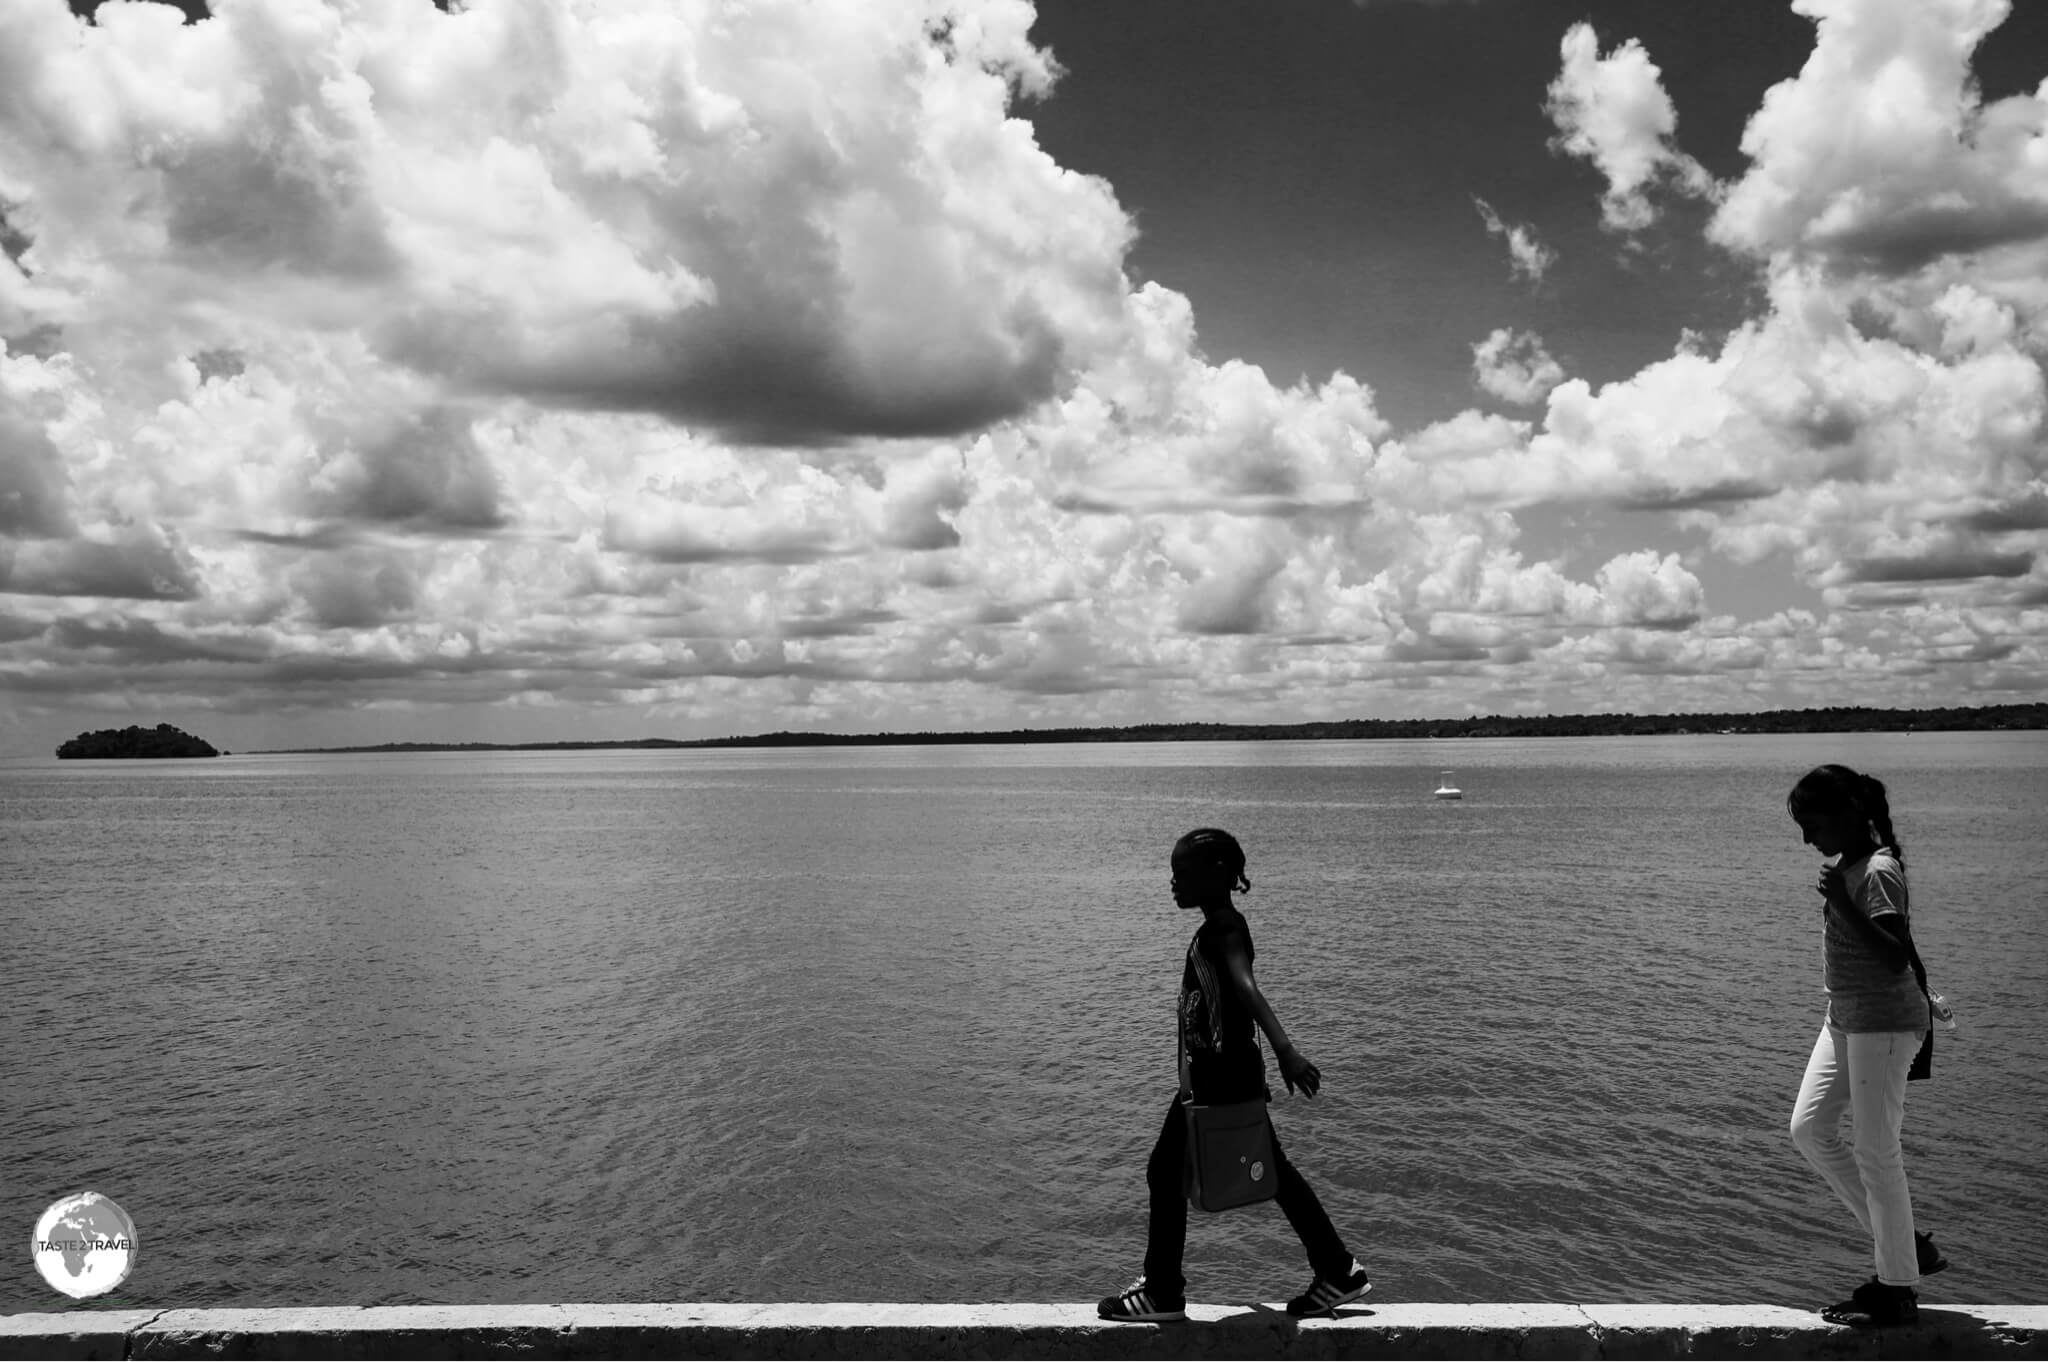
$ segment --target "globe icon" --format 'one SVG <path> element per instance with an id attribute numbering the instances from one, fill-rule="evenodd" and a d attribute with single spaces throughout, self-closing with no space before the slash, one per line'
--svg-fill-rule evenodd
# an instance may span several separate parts
<path id="1" fill-rule="evenodd" d="M 114 1290 L 128 1277 L 135 1263 L 138 1243 L 133 1221 L 117 1204 L 97 1192 L 85 1191 L 55 1201 L 37 1221 L 32 1249 L 36 1269 L 52 1288 L 77 1300 L 98 1296 Z"/>

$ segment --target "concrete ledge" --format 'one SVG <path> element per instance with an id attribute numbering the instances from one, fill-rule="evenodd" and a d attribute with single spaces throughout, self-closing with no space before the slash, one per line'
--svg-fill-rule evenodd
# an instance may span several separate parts
<path id="1" fill-rule="evenodd" d="M 1762 1305 L 1361 1304 L 1332 1319 L 1294 1320 L 1272 1305 L 1192 1305 L 1186 1325 L 1112 1325 L 1095 1319 L 1092 1306 L 1076 1304 L 707 1304 L 428 1306 L 367 1308 L 118 1310 L 0 1316 L 0 1358 L 278 1358 L 282 1359 L 703 1357 L 708 1358 L 1200 1358 L 1204 1357 L 1438 1359 L 1738 1358 L 1743 1359 L 2048 1358 L 2048 1306 L 1923 1306 L 1918 1326 L 1891 1330 L 1858 1330 L 1828 1324 L 1813 1313 Z"/>

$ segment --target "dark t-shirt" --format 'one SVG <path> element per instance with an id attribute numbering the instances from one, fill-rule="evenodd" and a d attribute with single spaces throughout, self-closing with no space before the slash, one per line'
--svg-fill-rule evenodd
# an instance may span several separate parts
<path id="1" fill-rule="evenodd" d="M 1178 1004 L 1178 1025 L 1181 1088 L 1203 1104 L 1226 1103 L 1269 1097 L 1253 1015 L 1228 976 L 1223 946 L 1232 938 L 1239 939 L 1248 962 L 1256 956 L 1246 919 L 1233 909 L 1213 921 L 1206 919 L 1189 944 Z"/>

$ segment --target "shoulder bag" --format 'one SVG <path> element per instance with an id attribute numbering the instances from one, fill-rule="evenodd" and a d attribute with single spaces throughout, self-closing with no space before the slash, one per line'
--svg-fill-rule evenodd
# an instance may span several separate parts
<path id="1" fill-rule="evenodd" d="M 1266 1101 L 1259 1099 L 1239 1103 L 1200 1105 L 1186 1100 L 1187 1142 L 1183 1186 L 1192 1207 L 1207 1212 L 1216 1212 L 1275 1198 L 1277 1187 L 1277 1173 Z"/>

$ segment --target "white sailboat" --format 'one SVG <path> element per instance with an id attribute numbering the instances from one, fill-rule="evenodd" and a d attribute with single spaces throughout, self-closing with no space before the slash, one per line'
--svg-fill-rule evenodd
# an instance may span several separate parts
<path id="1" fill-rule="evenodd" d="M 1462 791 L 1451 782 L 1452 771 L 1447 770 L 1442 772 L 1441 784 L 1434 792 L 1434 797 L 1439 800 L 1462 800 Z"/>

